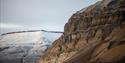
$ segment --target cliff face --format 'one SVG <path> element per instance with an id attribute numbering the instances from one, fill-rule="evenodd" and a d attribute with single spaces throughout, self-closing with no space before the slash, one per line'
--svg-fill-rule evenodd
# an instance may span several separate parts
<path id="1" fill-rule="evenodd" d="M 53 44 L 47 51 L 45 55 L 40 59 L 39 63 L 125 63 L 125 0 L 104 0 L 99 2 L 98 2 L 93 5 L 90 6 L 79 11 L 74 14 L 73 15 L 65 25 L 64 29 L 64 33 L 60 38 L 56 40 Z"/>

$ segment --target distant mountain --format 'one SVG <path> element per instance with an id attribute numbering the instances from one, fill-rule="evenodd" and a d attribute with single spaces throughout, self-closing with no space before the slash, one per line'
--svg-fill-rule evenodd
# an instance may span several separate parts
<path id="1" fill-rule="evenodd" d="M 49 46 L 51 46 L 52 42 L 56 40 L 62 33 L 62 32 L 53 31 L 37 30 L 31 30 L 29 31 L 23 31 L 13 32 L 5 33 L 1 35 L 0 36 L 0 63 L 36 63 L 36 62 Z"/>

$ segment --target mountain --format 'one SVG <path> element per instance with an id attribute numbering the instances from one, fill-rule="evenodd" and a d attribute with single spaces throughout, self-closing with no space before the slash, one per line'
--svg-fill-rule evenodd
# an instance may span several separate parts
<path id="1" fill-rule="evenodd" d="M 47 48 L 51 46 L 52 42 L 56 40 L 62 33 L 62 32 L 47 31 L 43 30 L 32 30 L 28 31 L 25 31 L 11 32 L 0 35 L 0 63 L 36 63 L 36 62 L 46 50 Z"/>
<path id="2" fill-rule="evenodd" d="M 68 22 L 68 23 L 65 24 L 64 30 L 64 34 L 54 42 L 50 48 L 49 47 L 43 56 L 42 56 L 38 62 L 39 63 L 125 63 L 125 0 L 102 0 L 86 8 L 84 8 L 81 10 L 72 15 Z"/>

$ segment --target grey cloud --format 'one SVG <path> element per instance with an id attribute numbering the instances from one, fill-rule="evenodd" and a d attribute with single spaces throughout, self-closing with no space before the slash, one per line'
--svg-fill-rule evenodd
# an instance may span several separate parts
<path id="1" fill-rule="evenodd" d="M 42 29 L 40 28 L 44 29 L 57 30 L 63 31 L 63 27 L 68 20 L 72 14 L 81 9 L 84 7 L 85 7 L 96 2 L 96 0 L 0 0 L 0 17 L 1 15 L 0 20 L 0 22 L 3 23 L 16 23 L 24 26 L 28 26 L 32 29 Z M 33 27 L 35 28 L 31 28 Z"/>

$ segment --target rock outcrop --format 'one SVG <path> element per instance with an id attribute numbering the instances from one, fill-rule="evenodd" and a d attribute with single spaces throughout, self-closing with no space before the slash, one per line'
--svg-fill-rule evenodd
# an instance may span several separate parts
<path id="1" fill-rule="evenodd" d="M 43 57 L 37 62 L 42 63 L 125 63 L 125 0 L 104 0 L 96 3 L 95 4 L 83 9 L 79 11 L 74 14 L 73 15 L 65 25 L 64 30 L 64 34 L 52 44 L 52 45 L 47 51 Z"/>

